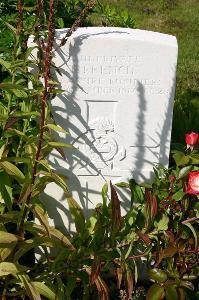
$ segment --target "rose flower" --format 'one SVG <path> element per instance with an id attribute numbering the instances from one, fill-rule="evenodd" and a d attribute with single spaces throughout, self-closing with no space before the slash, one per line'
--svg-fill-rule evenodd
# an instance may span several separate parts
<path id="1" fill-rule="evenodd" d="M 192 132 L 190 133 L 185 134 L 185 141 L 187 145 L 187 149 L 191 148 L 189 149 L 193 150 L 193 147 L 198 144 L 199 140 L 199 134 L 197 133 Z"/>
<path id="2" fill-rule="evenodd" d="M 195 194 L 195 195 L 199 194 L 199 171 L 193 171 L 189 173 L 188 178 L 188 182 L 187 191 L 186 189 L 187 194 Z"/>

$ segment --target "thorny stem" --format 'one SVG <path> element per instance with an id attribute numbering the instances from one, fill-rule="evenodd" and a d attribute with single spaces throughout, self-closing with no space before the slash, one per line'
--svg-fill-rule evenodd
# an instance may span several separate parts
<path id="1" fill-rule="evenodd" d="M 43 28 L 43 24 L 42 21 L 44 17 L 44 0 L 37 0 L 37 5 L 36 16 L 35 33 L 35 38 L 37 41 L 37 43 L 40 49 L 42 49 L 44 52 L 45 47 L 43 39 L 42 39 L 38 36 L 40 32 Z"/>
<path id="2" fill-rule="evenodd" d="M 36 34 L 39 33 L 42 28 L 42 23 L 41 21 L 43 17 L 43 8 L 44 10 L 43 4 L 43 0 L 37 0 L 37 4 L 36 17 L 36 21 L 35 32 Z"/>
<path id="3" fill-rule="evenodd" d="M 67 40 L 72 34 L 81 24 L 87 15 L 90 10 L 95 6 L 96 2 L 96 0 L 90 0 L 85 7 L 81 12 L 79 16 L 75 21 L 71 27 L 67 32 L 66 35 L 62 39 L 60 43 L 60 47 L 66 44 Z"/>
<path id="4" fill-rule="evenodd" d="M 17 8 L 18 12 L 17 25 L 17 35 L 20 36 L 23 30 L 23 0 L 18 0 Z"/>
<path id="5" fill-rule="evenodd" d="M 41 150 L 43 139 L 45 120 L 45 113 L 46 103 L 48 99 L 49 93 L 49 86 L 48 82 L 50 77 L 50 70 L 52 58 L 52 51 L 55 32 L 54 25 L 54 0 L 50 0 L 50 12 L 48 26 L 48 36 L 47 45 L 45 49 L 44 60 L 44 91 L 42 96 L 41 109 L 40 128 L 40 132 L 37 150 L 34 167 L 33 168 L 32 179 L 34 183 L 37 167 L 38 161 L 40 157 Z"/>
<path id="6" fill-rule="evenodd" d="M 49 88 L 50 70 L 52 58 L 52 51 L 55 32 L 54 27 L 54 0 L 50 0 L 50 11 L 48 25 L 48 31 L 47 46 L 45 47 L 44 60 L 44 89 L 43 94 L 41 100 L 41 107 L 40 126 L 40 130 L 35 161 L 32 172 L 32 185 L 34 184 L 36 176 L 38 161 L 40 158 L 41 151 L 43 139 L 45 122 L 45 113 L 46 105 L 49 95 Z M 19 225 L 19 236 L 23 238 L 24 236 L 24 224 L 28 211 L 28 205 L 31 199 L 31 193 L 30 193 L 25 205 L 23 213 L 20 224 Z"/>

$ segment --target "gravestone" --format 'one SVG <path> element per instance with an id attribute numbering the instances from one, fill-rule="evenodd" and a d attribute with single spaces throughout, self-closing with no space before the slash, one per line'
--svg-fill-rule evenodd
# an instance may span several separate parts
<path id="1" fill-rule="evenodd" d="M 66 159 L 62 158 L 60 154 L 54 149 L 49 158 L 52 167 L 67 177 L 69 187 L 74 197 L 83 208 L 86 214 L 101 201 L 101 187 L 111 179 L 113 183 L 126 181 L 132 177 L 139 182 L 149 181 L 152 177 L 154 164 L 160 164 L 167 167 L 169 158 L 173 105 L 175 86 L 177 55 L 177 42 L 174 36 L 147 31 L 122 28 L 98 28 L 80 28 L 71 36 L 63 47 L 57 47 L 68 29 L 56 30 L 56 44 L 54 54 L 54 61 L 61 74 L 57 76 L 62 88 L 65 92 L 61 95 L 54 98 L 52 102 L 52 110 L 56 123 L 68 131 L 70 135 L 61 134 L 56 137 L 59 141 L 67 142 L 74 145 L 75 149 L 65 151 Z M 45 191 L 48 210 L 49 215 L 59 227 L 68 224 L 68 217 L 67 202 L 63 196 L 62 190 L 53 183 L 48 185 Z M 119 191 L 123 213 L 130 204 L 130 196 L 126 190 Z"/>

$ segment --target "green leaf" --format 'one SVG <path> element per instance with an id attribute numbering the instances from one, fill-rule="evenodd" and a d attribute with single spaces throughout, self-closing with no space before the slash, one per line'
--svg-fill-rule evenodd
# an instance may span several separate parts
<path id="1" fill-rule="evenodd" d="M 0 262 L 2 262 L 6 260 L 7 258 L 12 252 L 15 247 L 14 243 L 13 245 L 8 248 L 0 248 Z"/>
<path id="2" fill-rule="evenodd" d="M 114 184 L 118 187 L 125 188 L 129 188 L 130 187 L 129 183 L 123 182 L 118 182 L 120 183 L 116 183 Z"/>
<path id="3" fill-rule="evenodd" d="M 138 207 L 133 209 L 131 207 L 131 210 L 126 214 L 126 218 L 125 218 L 129 225 L 132 226 L 132 224 L 136 221 L 138 213 L 139 213 L 139 209 Z M 140 207 L 141 209 L 141 206 Z"/>
<path id="4" fill-rule="evenodd" d="M 171 286 L 167 286 L 165 289 L 166 293 L 166 300 L 178 300 L 178 294 L 176 288 L 176 286 L 174 285 L 169 285 Z"/>
<path id="5" fill-rule="evenodd" d="M 71 148 L 75 149 L 73 145 L 67 143 L 57 142 L 48 142 L 48 145 L 55 148 L 58 147 Z"/>
<path id="6" fill-rule="evenodd" d="M 1 83 L 0 84 L 0 88 L 4 90 L 11 90 L 16 87 L 16 84 L 9 83 L 5 82 Z"/>
<path id="7" fill-rule="evenodd" d="M 0 122 L 2 123 L 7 121 L 8 117 L 8 115 L 4 114 L 6 115 L 0 114 Z"/>
<path id="8" fill-rule="evenodd" d="M 48 219 L 48 215 L 47 214 L 41 206 L 37 205 L 36 205 L 33 210 L 35 215 L 38 219 L 41 224 L 42 225 L 44 226 L 49 236 L 50 236 L 50 232 L 49 227 L 50 227 Z"/>
<path id="9" fill-rule="evenodd" d="M 47 160 L 43 159 L 44 160 L 40 160 L 39 159 L 38 164 L 43 166 L 49 173 L 51 170 L 50 166 Z"/>
<path id="10" fill-rule="evenodd" d="M 69 134 L 69 132 L 68 132 L 61 127 L 57 125 L 53 124 L 48 124 L 44 126 L 56 132 L 61 132 L 67 134 Z"/>
<path id="11" fill-rule="evenodd" d="M 15 35 L 17 31 L 18 30 L 14 27 L 9 23 L 1 19 L 8 28 L 9 28 Z"/>
<path id="12" fill-rule="evenodd" d="M 27 92 L 25 91 L 23 86 L 18 84 L 8 83 L 10 82 L 6 83 L 4 83 L 4 82 L 0 84 L 0 88 L 4 90 L 9 90 L 19 98 L 27 98 L 28 96 Z"/>
<path id="13" fill-rule="evenodd" d="M 16 166 L 11 163 L 7 161 L 0 161 L 0 167 L 9 175 L 14 176 L 16 180 L 20 183 L 25 180 L 25 176 L 24 175 Z"/>
<path id="14" fill-rule="evenodd" d="M 90 235 L 92 235 L 94 231 L 95 226 L 97 222 L 97 219 L 94 215 L 92 216 L 87 220 L 86 224 L 86 228 L 88 231 Z"/>
<path id="15" fill-rule="evenodd" d="M 184 189 L 180 189 L 180 190 L 176 192 L 176 193 L 172 195 L 172 198 L 177 201 L 182 200 L 182 198 L 183 198 L 185 194 L 183 190 Z"/>
<path id="16" fill-rule="evenodd" d="M 79 232 L 83 231 L 85 226 L 85 219 L 83 211 L 79 205 L 75 200 L 73 197 L 67 197 L 67 201 L 69 206 L 70 211 L 75 223 L 76 229 Z"/>
<path id="17" fill-rule="evenodd" d="M 166 272 L 162 271 L 161 269 L 153 268 L 155 269 L 150 269 L 148 272 L 149 275 L 151 279 L 152 279 L 160 283 L 162 283 L 166 281 L 167 280 L 167 276 Z"/>
<path id="18" fill-rule="evenodd" d="M 60 28 L 64 28 L 64 22 L 62 18 L 58 18 L 58 20 L 57 21 Z"/>
<path id="19" fill-rule="evenodd" d="M 61 276 L 57 276 L 56 278 L 57 284 L 57 293 L 56 300 L 72 300 L 70 296 L 75 287 L 76 281 L 76 279 L 74 283 L 73 279 L 75 279 L 71 276 L 67 278 L 67 285 L 66 289 L 65 286 L 60 277 Z"/>
<path id="20" fill-rule="evenodd" d="M 21 212 L 17 211 L 12 211 L 12 212 L 1 214 L 0 215 L 0 222 L 3 223 L 8 223 L 10 222 L 17 223 L 19 218 L 20 218 L 21 214 Z"/>
<path id="21" fill-rule="evenodd" d="M 11 66 L 11 63 L 4 60 L 0 58 L 0 64 L 6 68 L 6 69 L 10 70 Z"/>
<path id="22" fill-rule="evenodd" d="M 4 172 L 0 172 L 0 202 L 2 201 L 4 202 L 6 206 L 9 211 L 12 209 L 12 184 L 9 176 L 5 173 Z"/>
<path id="23" fill-rule="evenodd" d="M 30 299 L 37 300 L 41 300 L 41 299 L 40 295 L 35 286 L 33 282 L 31 282 L 30 277 L 29 279 L 28 275 L 19 275 L 19 279 L 20 279 L 25 289 L 27 294 L 30 298 Z"/>
<path id="24" fill-rule="evenodd" d="M 191 161 L 192 164 L 199 164 L 199 155 L 197 154 L 190 154 L 189 157 Z"/>
<path id="25" fill-rule="evenodd" d="M 104 208 L 107 204 L 107 197 L 108 189 L 108 185 L 109 184 L 105 183 L 102 188 L 102 193 L 101 191 L 103 202 L 103 203 Z"/>
<path id="26" fill-rule="evenodd" d="M 24 90 L 20 89 L 12 89 L 12 91 L 15 95 L 16 96 L 19 98 L 28 98 L 28 95 Z"/>
<path id="27" fill-rule="evenodd" d="M 6 159 L 2 159 L 2 161 L 7 161 L 11 162 L 20 163 L 30 164 L 31 160 L 30 158 L 21 157 L 17 157 L 13 156 L 15 157 L 6 157 Z"/>
<path id="28" fill-rule="evenodd" d="M 1 262 L 0 265 L 0 277 L 2 276 L 6 276 L 10 274 L 15 275 L 19 273 L 25 272 L 27 269 L 26 267 L 16 264 L 9 262 Z"/>
<path id="29" fill-rule="evenodd" d="M 57 240 L 54 240 L 48 237 L 41 236 L 43 237 L 36 237 L 32 239 L 30 239 L 20 243 L 18 246 L 19 250 L 17 251 L 15 251 L 14 260 L 14 261 L 18 261 L 19 259 L 19 258 L 32 249 L 41 246 L 41 247 L 43 246 L 51 248 L 54 247 L 57 249 L 61 246 L 61 241 Z"/>
<path id="30" fill-rule="evenodd" d="M 131 206 L 136 207 L 139 205 L 144 202 L 144 194 L 142 189 L 133 179 L 129 181 L 129 185 L 131 190 Z"/>
<path id="31" fill-rule="evenodd" d="M 25 182 L 22 187 L 21 190 L 20 195 L 18 201 L 18 203 L 22 203 L 26 202 L 27 199 L 30 195 L 32 191 L 32 186 L 29 182 Z"/>
<path id="32" fill-rule="evenodd" d="M 197 233 L 195 229 L 191 223 L 185 223 L 184 226 L 185 224 L 188 228 L 189 226 L 189 228 L 192 232 L 194 236 L 195 242 L 195 247 L 197 250 L 198 246 L 198 237 Z"/>
<path id="33" fill-rule="evenodd" d="M 21 137 L 22 138 L 26 139 L 27 141 L 27 137 L 23 132 L 13 128 L 9 128 L 9 133 L 12 133 L 13 131 L 13 135 L 17 135 Z"/>
<path id="34" fill-rule="evenodd" d="M 34 281 L 33 283 L 35 287 L 39 294 L 45 297 L 50 300 L 54 300 L 56 299 L 56 295 L 54 291 L 51 291 L 53 290 L 49 288 L 44 282 Z"/>
<path id="35" fill-rule="evenodd" d="M 65 92 L 65 90 L 59 89 L 51 89 L 49 90 L 51 94 L 63 94 L 61 93 Z"/>
<path id="36" fill-rule="evenodd" d="M 155 221 L 154 224 L 158 231 L 164 231 L 168 229 L 168 227 L 169 219 L 167 215 L 163 214 L 162 219 L 161 217 L 160 221 L 156 222 L 158 221 Z"/>
<path id="37" fill-rule="evenodd" d="M 68 237 L 67 237 L 61 232 L 59 230 L 52 227 L 50 227 L 49 230 L 51 238 L 51 239 L 55 239 L 59 241 L 68 248 L 68 249 L 73 250 L 75 249 L 71 242 L 70 241 Z M 47 234 L 46 230 L 44 226 L 32 223 L 26 223 L 25 228 L 29 231 L 33 233 L 35 233 L 35 232 L 43 235 L 46 236 Z"/>
<path id="38" fill-rule="evenodd" d="M 6 147 L 5 143 L 1 146 L 0 151 L 0 161 L 1 159 L 3 154 Z"/>
<path id="39" fill-rule="evenodd" d="M 156 283 L 152 285 L 149 289 L 146 296 L 146 300 L 159 300 L 163 299 L 165 292 L 164 293 L 164 288 L 158 284 L 157 285 Z"/>
<path id="40" fill-rule="evenodd" d="M 11 254 L 17 243 L 19 238 L 13 234 L 9 233 L 5 231 L 0 231 L 0 261 L 2 262 Z"/>
<path id="41" fill-rule="evenodd" d="M 33 47 L 28 47 L 27 52 L 26 50 L 25 56 L 26 60 L 29 59 L 32 52 L 33 51 L 36 49 L 40 49 L 39 48 L 38 46 L 31 46 Z"/>
<path id="42" fill-rule="evenodd" d="M 177 166 L 185 165 L 189 163 L 189 157 L 184 154 L 183 152 L 179 151 L 175 150 L 177 151 L 173 151 L 174 154 L 173 157 L 175 161 Z"/>
<path id="43" fill-rule="evenodd" d="M 54 80 L 49 80 L 48 83 L 50 85 L 59 85 L 59 82 Z"/>
<path id="44" fill-rule="evenodd" d="M 50 180 L 47 182 L 54 182 L 58 185 L 63 189 L 67 196 L 70 196 L 71 194 L 68 189 L 67 185 L 64 179 L 59 175 L 52 171 L 49 172 L 41 171 L 38 173 L 44 175 L 45 178 L 47 178 Z M 40 180 L 41 182 L 43 177 L 42 176 Z"/>
<path id="45" fill-rule="evenodd" d="M 187 281 L 181 280 L 180 282 L 180 286 L 185 287 L 193 291 L 195 290 L 193 289 L 195 289 L 193 284 L 189 281 Z"/>
<path id="46" fill-rule="evenodd" d="M 190 165 L 189 166 L 183 167 L 180 171 L 178 175 L 178 179 L 180 179 L 184 177 L 191 171 L 193 167 Z"/>
<path id="47" fill-rule="evenodd" d="M 23 10 L 29 12 L 34 12 L 36 7 L 35 6 L 31 7 L 27 7 L 23 6 Z"/>
<path id="48" fill-rule="evenodd" d="M 32 117 L 36 117 L 40 116 L 40 113 L 35 111 L 30 111 L 32 112 L 16 112 L 11 116 L 14 117 L 25 118 Z"/>
<path id="49" fill-rule="evenodd" d="M 19 239 L 20 238 L 15 235 L 4 231 L 0 231 L 0 245 L 4 244 L 3 245 L 7 244 L 5 245 L 9 246 L 9 244 L 14 244 L 12 243 L 16 244 L 18 241 Z"/>

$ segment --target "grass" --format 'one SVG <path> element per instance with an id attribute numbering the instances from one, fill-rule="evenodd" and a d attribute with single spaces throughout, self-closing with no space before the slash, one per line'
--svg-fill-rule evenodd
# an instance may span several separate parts
<path id="1" fill-rule="evenodd" d="M 177 36 L 179 50 L 177 76 L 176 95 L 174 111 L 173 128 L 172 138 L 174 142 L 183 142 L 185 132 L 190 131 L 199 131 L 199 93 L 198 89 L 199 81 L 199 0 L 109 0 L 111 1 L 105 0 L 102 2 L 118 8 L 118 10 L 127 10 L 135 19 L 139 29 L 143 29 L 165 33 Z"/>

